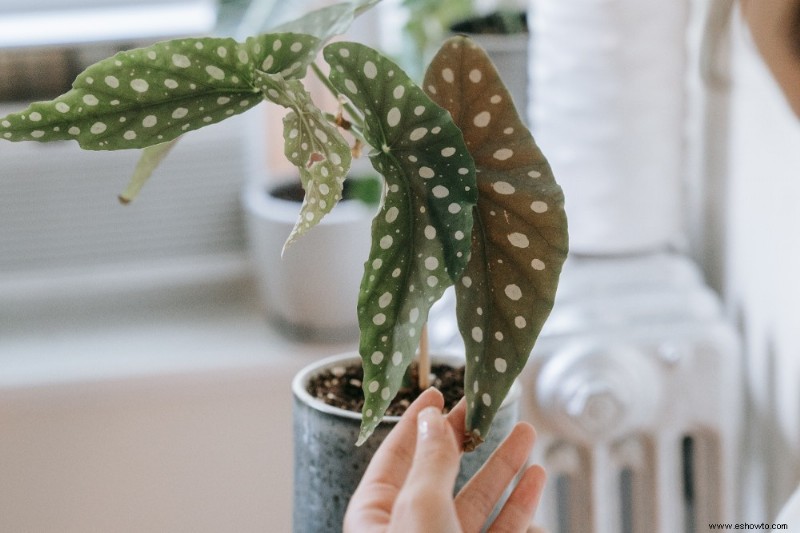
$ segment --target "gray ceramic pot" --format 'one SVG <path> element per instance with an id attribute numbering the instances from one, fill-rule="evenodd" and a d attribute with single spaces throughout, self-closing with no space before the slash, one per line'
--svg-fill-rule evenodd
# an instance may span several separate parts
<path id="1" fill-rule="evenodd" d="M 348 503 L 375 451 L 400 418 L 387 416 L 366 443 L 360 447 L 355 447 L 360 425 L 360 414 L 329 406 L 311 396 L 305 387 L 313 376 L 327 369 L 361 361 L 356 354 L 347 354 L 324 359 L 301 370 L 293 380 L 294 410 L 294 491 L 293 532 L 298 533 L 341 532 L 343 517 Z M 456 487 L 457 492 L 479 468 L 510 431 L 519 418 L 520 386 L 515 383 L 497 415 L 488 438 L 476 451 L 463 456 Z M 433 363 L 450 363 L 454 366 L 463 365 L 463 358 L 452 356 L 433 356 Z"/>

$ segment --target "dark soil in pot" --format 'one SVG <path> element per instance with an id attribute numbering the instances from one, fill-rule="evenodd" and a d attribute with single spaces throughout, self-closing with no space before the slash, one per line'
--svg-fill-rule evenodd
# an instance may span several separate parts
<path id="1" fill-rule="evenodd" d="M 360 413 L 364 402 L 364 397 L 362 389 L 363 369 L 360 363 L 334 367 L 313 377 L 308 384 L 307 391 L 313 396 L 329 405 L 355 412 Z M 441 364 L 433 364 L 431 371 L 431 385 L 443 393 L 445 404 L 445 412 L 449 412 L 464 395 L 464 367 L 453 367 Z M 418 370 L 417 363 L 413 362 L 410 368 L 410 384 L 402 387 L 386 412 L 387 416 L 401 416 L 410 404 L 423 392 L 418 383 Z"/>
<path id="2" fill-rule="evenodd" d="M 526 32 L 527 30 L 527 15 L 525 12 L 513 13 L 501 12 L 497 12 L 483 16 L 470 18 L 456 23 L 451 26 L 451 32 L 459 34 L 488 34 L 503 35 Z"/>
<path id="3" fill-rule="evenodd" d="M 342 200 L 359 200 L 369 205 L 376 205 L 380 201 L 381 189 L 381 183 L 376 176 L 367 176 L 363 177 L 350 178 L 344 181 Z M 266 193 L 278 199 L 300 203 L 303 201 L 305 193 L 301 185 L 297 180 L 283 184 L 268 188 Z"/>

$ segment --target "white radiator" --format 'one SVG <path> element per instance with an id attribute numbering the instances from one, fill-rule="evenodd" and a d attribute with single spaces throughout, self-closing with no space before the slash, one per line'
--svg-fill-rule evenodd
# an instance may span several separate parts
<path id="1" fill-rule="evenodd" d="M 694 533 L 708 530 L 708 523 L 731 520 L 734 514 L 740 411 L 740 351 L 734 330 L 723 321 L 716 296 L 702 284 L 696 268 L 681 256 L 658 255 L 623 258 L 571 260 L 564 269 L 558 301 L 523 377 L 528 393 L 527 416 L 537 429 L 538 439 L 532 460 L 545 466 L 549 479 L 536 520 L 553 533 Z"/>

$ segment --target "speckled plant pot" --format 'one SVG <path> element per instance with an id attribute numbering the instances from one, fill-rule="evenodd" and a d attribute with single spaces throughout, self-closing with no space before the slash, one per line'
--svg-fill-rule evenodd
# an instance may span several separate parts
<path id="1" fill-rule="evenodd" d="M 301 370 L 294 379 L 292 385 L 294 400 L 294 494 L 293 533 L 339 532 L 348 503 L 374 453 L 400 417 L 386 417 L 366 443 L 360 447 L 355 447 L 360 425 L 360 414 L 330 406 L 312 397 L 306 390 L 306 385 L 313 376 L 332 367 L 343 366 L 360 360 L 356 354 L 344 354 L 319 361 Z M 463 456 L 456 487 L 457 492 L 486 460 L 491 453 L 508 434 L 518 420 L 521 389 L 517 382 L 513 387 L 498 413 L 487 440 L 476 451 Z M 433 363 L 450 363 L 454 366 L 463 365 L 463 358 L 455 356 L 433 356 Z"/>

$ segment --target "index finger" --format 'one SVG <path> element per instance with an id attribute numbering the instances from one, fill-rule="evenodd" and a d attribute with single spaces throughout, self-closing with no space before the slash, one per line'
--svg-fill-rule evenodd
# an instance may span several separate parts
<path id="1" fill-rule="evenodd" d="M 443 409 L 443 397 L 438 390 L 430 388 L 425 391 L 408 407 L 398 423 L 380 446 L 373 457 L 354 495 L 363 490 L 370 490 L 366 487 L 377 485 L 392 488 L 399 491 L 405 480 L 413 459 L 416 441 L 417 423 L 417 414 L 426 407 L 432 406 Z"/>

